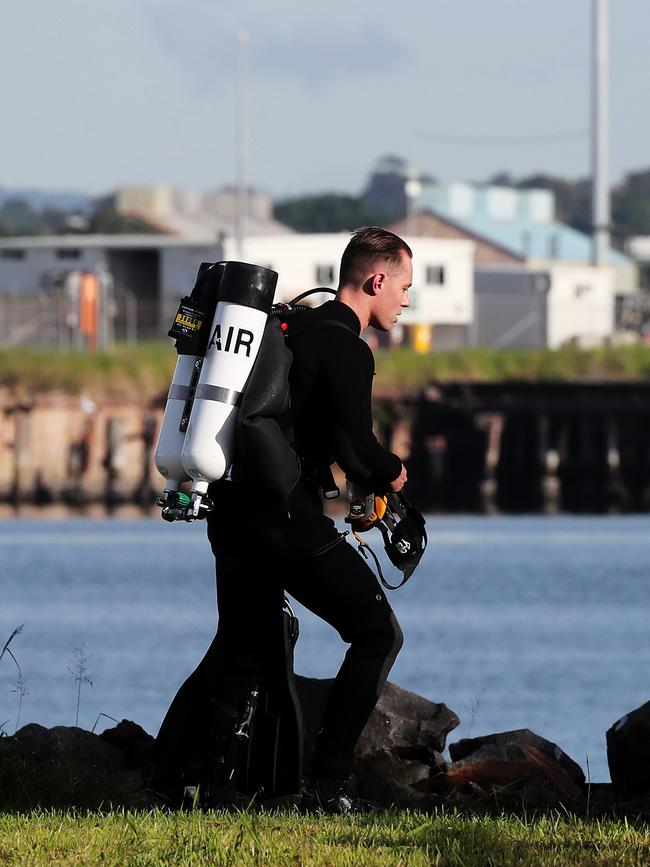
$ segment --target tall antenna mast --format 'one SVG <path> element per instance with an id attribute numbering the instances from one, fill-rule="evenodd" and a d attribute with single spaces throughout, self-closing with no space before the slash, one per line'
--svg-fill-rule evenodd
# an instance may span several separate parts
<path id="1" fill-rule="evenodd" d="M 247 196 L 247 91 L 247 50 L 249 35 L 247 30 L 241 29 L 238 33 L 238 66 L 237 89 L 237 130 L 236 191 L 236 233 L 237 254 L 240 261 L 244 261 L 244 246 L 246 234 Z"/>
<path id="2" fill-rule="evenodd" d="M 592 261 L 594 265 L 606 264 L 610 245 L 610 209 L 608 171 L 608 6 L 608 0 L 593 0 L 593 61 L 592 84 L 592 212 L 593 232 Z"/>

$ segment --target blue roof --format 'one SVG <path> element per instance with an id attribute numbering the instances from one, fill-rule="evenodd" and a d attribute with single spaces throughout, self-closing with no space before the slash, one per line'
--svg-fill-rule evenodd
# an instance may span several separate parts
<path id="1" fill-rule="evenodd" d="M 534 220 L 526 216 L 518 216 L 512 219 L 497 219 L 483 213 L 476 213 L 460 216 L 442 202 L 439 196 L 428 195 L 426 188 L 417 200 L 416 207 L 427 209 L 467 231 L 496 244 L 523 258 L 544 259 L 590 263 L 592 255 L 592 241 L 591 237 L 557 221 L 542 222 Z M 632 264 L 632 260 L 616 250 L 610 249 L 608 260 L 609 264 L 616 265 Z"/>

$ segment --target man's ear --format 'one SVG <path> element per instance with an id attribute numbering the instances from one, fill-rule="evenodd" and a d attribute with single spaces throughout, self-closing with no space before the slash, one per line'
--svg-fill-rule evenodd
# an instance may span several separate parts
<path id="1" fill-rule="evenodd" d="M 385 272 L 377 272 L 369 277 L 369 283 L 371 284 L 372 294 L 376 295 L 380 293 L 383 287 L 386 276 Z"/>

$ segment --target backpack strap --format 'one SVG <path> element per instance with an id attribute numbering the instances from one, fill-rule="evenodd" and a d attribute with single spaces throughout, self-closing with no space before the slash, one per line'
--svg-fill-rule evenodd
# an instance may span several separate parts
<path id="1" fill-rule="evenodd" d="M 285 336 L 290 338 L 296 336 L 305 334 L 327 326 L 339 327 L 348 331 L 358 338 L 356 331 L 348 325 L 338 320 L 332 319 L 322 319 L 322 320 L 307 322 L 294 328 L 287 329 Z"/>

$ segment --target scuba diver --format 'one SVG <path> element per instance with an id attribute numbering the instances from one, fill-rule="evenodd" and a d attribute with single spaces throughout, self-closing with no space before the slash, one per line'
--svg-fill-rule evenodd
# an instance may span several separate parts
<path id="1" fill-rule="evenodd" d="M 306 807 L 341 814 L 360 808 L 348 790 L 354 747 L 371 713 L 402 644 L 403 634 L 375 574 L 324 513 L 321 494 L 333 495 L 332 461 L 336 463 L 357 488 L 378 494 L 400 492 L 408 477 L 399 457 L 382 447 L 372 432 L 371 397 L 374 361 L 370 346 L 359 337 L 368 326 L 389 332 L 409 303 L 408 291 L 412 281 L 412 250 L 399 236 L 378 227 L 356 229 L 342 256 L 337 297 L 317 308 L 297 311 L 282 326 L 292 360 L 289 376 L 290 406 L 282 421 L 284 432 L 300 462 L 300 477 L 286 499 L 267 496 L 255 476 L 237 456 L 228 477 L 211 484 L 208 493 L 215 507 L 207 515 L 207 530 L 216 565 L 218 632 L 200 664 L 180 688 L 165 717 L 157 739 L 155 785 L 167 791 L 193 777 L 188 769 L 205 763 L 206 743 L 216 758 L 209 788 L 210 806 L 239 804 L 233 768 L 238 737 L 250 722 L 257 695 L 269 672 L 281 664 L 284 596 L 285 591 L 333 627 L 349 646 L 329 695 L 319 731 L 303 801 Z"/>

